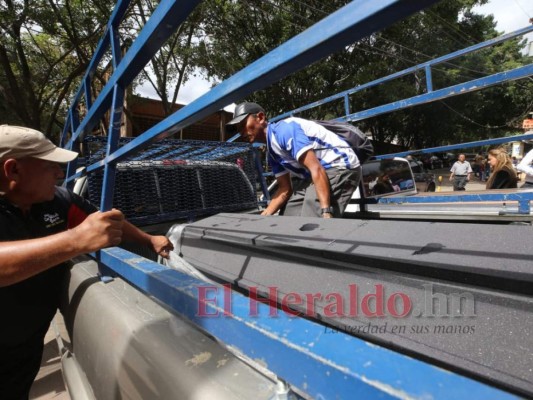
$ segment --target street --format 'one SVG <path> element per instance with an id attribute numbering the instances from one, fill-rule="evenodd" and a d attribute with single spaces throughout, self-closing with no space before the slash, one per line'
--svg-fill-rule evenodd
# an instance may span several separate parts
<path id="1" fill-rule="evenodd" d="M 441 168 L 443 169 L 428 170 L 429 173 L 435 174 L 435 179 L 437 187 L 438 189 L 439 185 L 439 177 L 442 177 L 442 181 L 440 183 L 441 187 L 440 191 L 445 192 L 453 191 L 453 184 L 449 179 L 450 173 L 449 168 Z M 471 179 L 466 186 L 466 191 L 478 191 L 486 189 L 486 182 L 480 181 L 476 176 L 475 178 L 472 173 Z"/>
<path id="2" fill-rule="evenodd" d="M 55 331 L 52 325 L 46 334 L 42 361 L 41 362 L 41 368 L 35 380 L 29 395 L 29 399 L 34 400 L 70 400 L 70 396 L 66 390 L 61 370 L 61 359 L 59 353 L 58 346 L 55 337 Z M 67 337 L 63 319 L 59 311 L 51 324 L 55 322 L 57 327 L 63 338 Z"/>

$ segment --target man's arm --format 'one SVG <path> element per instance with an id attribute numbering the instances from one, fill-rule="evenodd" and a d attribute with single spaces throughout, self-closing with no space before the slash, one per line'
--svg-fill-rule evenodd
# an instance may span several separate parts
<path id="1" fill-rule="evenodd" d="M 455 162 L 452 166 L 452 167 L 450 171 L 451 173 L 449 179 L 451 181 L 453 180 L 455 169 Z"/>
<path id="2" fill-rule="evenodd" d="M 278 188 L 266 209 L 260 215 L 271 215 L 278 211 L 288 200 L 292 194 L 292 187 L 289 172 L 275 178 L 278 184 Z"/>
<path id="3" fill-rule="evenodd" d="M 315 155 L 313 150 L 309 150 L 300 156 L 298 161 L 307 168 L 311 175 L 312 180 L 315 186 L 316 192 L 321 208 L 326 208 L 330 207 L 330 190 L 329 179 L 324 168 L 322 166 Z M 330 214 L 324 214 L 325 219 L 333 216 Z"/>
<path id="4" fill-rule="evenodd" d="M 166 236 L 160 235 L 153 236 L 146 233 L 135 226 L 126 220 L 125 219 L 123 226 L 123 239 L 127 241 L 134 242 L 152 249 L 156 253 L 161 256 L 165 258 L 169 258 L 169 254 L 172 249 L 173 251 L 173 245 Z"/>
<path id="5" fill-rule="evenodd" d="M 532 148 L 526 155 L 517 166 L 517 170 L 525 173 L 528 175 L 533 176 L 533 166 L 532 168 L 531 164 L 533 161 L 533 149 Z"/>
<path id="6" fill-rule="evenodd" d="M 119 210 L 112 210 L 107 212 L 96 212 L 88 216 L 81 224 L 74 228 L 60 233 L 41 238 L 0 243 L 0 287 L 17 283 L 81 254 L 95 251 L 105 247 L 118 245 L 122 241 L 124 216 Z"/>

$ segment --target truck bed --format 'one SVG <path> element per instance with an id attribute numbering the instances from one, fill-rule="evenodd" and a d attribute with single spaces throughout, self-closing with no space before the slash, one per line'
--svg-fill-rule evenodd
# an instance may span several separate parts
<path id="1" fill-rule="evenodd" d="M 290 309 L 301 312 L 304 317 L 321 321 L 331 332 L 342 331 L 518 394 L 533 397 L 533 265 L 532 232 L 530 226 L 441 223 L 346 220 L 322 220 L 294 217 L 265 217 L 237 214 L 221 214 L 186 226 L 180 234 L 178 250 L 184 259 L 209 276 L 221 282 L 229 282 L 238 290 L 249 294 L 252 289 L 265 296 L 275 296 L 279 306 L 289 297 Z M 376 293 L 377 287 L 381 286 L 386 302 L 394 292 L 409 296 L 413 308 L 407 315 L 398 317 L 385 310 L 384 316 L 372 316 L 376 304 L 371 302 L 366 316 L 359 307 L 357 316 L 353 313 L 354 285 L 358 288 L 355 305 L 360 306 L 365 295 Z M 296 295 L 308 300 L 307 295 L 321 293 L 323 298 L 314 302 L 316 315 L 309 315 L 309 302 L 303 301 L 299 304 L 294 300 Z M 331 307 L 340 297 L 344 300 L 343 307 Z"/>

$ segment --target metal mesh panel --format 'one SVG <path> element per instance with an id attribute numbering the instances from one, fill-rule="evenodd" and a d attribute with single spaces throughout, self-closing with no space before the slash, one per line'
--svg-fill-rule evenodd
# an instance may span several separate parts
<path id="1" fill-rule="evenodd" d="M 118 164 L 113 202 L 113 206 L 121 210 L 130 221 L 139 224 L 147 224 L 185 218 L 191 219 L 220 212 L 224 212 L 257 209 L 256 183 L 258 182 L 258 175 L 255 167 L 254 150 L 249 144 L 199 141 L 165 140 L 151 145 L 130 159 Z M 90 165 L 104 158 L 107 138 L 103 137 L 87 137 L 84 142 L 86 165 Z M 88 176 L 88 199 L 95 204 L 99 204 L 102 190 L 103 170 Z M 131 142 L 132 138 L 120 138 L 119 147 Z"/>

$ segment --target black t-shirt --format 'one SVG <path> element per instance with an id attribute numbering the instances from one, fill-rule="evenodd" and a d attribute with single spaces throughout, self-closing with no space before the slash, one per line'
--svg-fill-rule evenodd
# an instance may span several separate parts
<path id="1" fill-rule="evenodd" d="M 36 332 L 46 330 L 59 305 L 61 284 L 66 270 L 65 264 L 60 264 L 30 278 L 15 284 L 0 288 L 0 320 L 2 324 L 0 331 L 0 347 L 14 347 L 20 345 L 34 337 Z M 33 205 L 29 213 L 25 215 L 16 207 L 0 196 L 0 242 L 22 240 L 43 237 L 55 234 L 76 226 L 84 220 L 88 214 L 97 211 L 95 207 L 79 196 L 63 188 L 57 187 L 54 200 Z"/>

